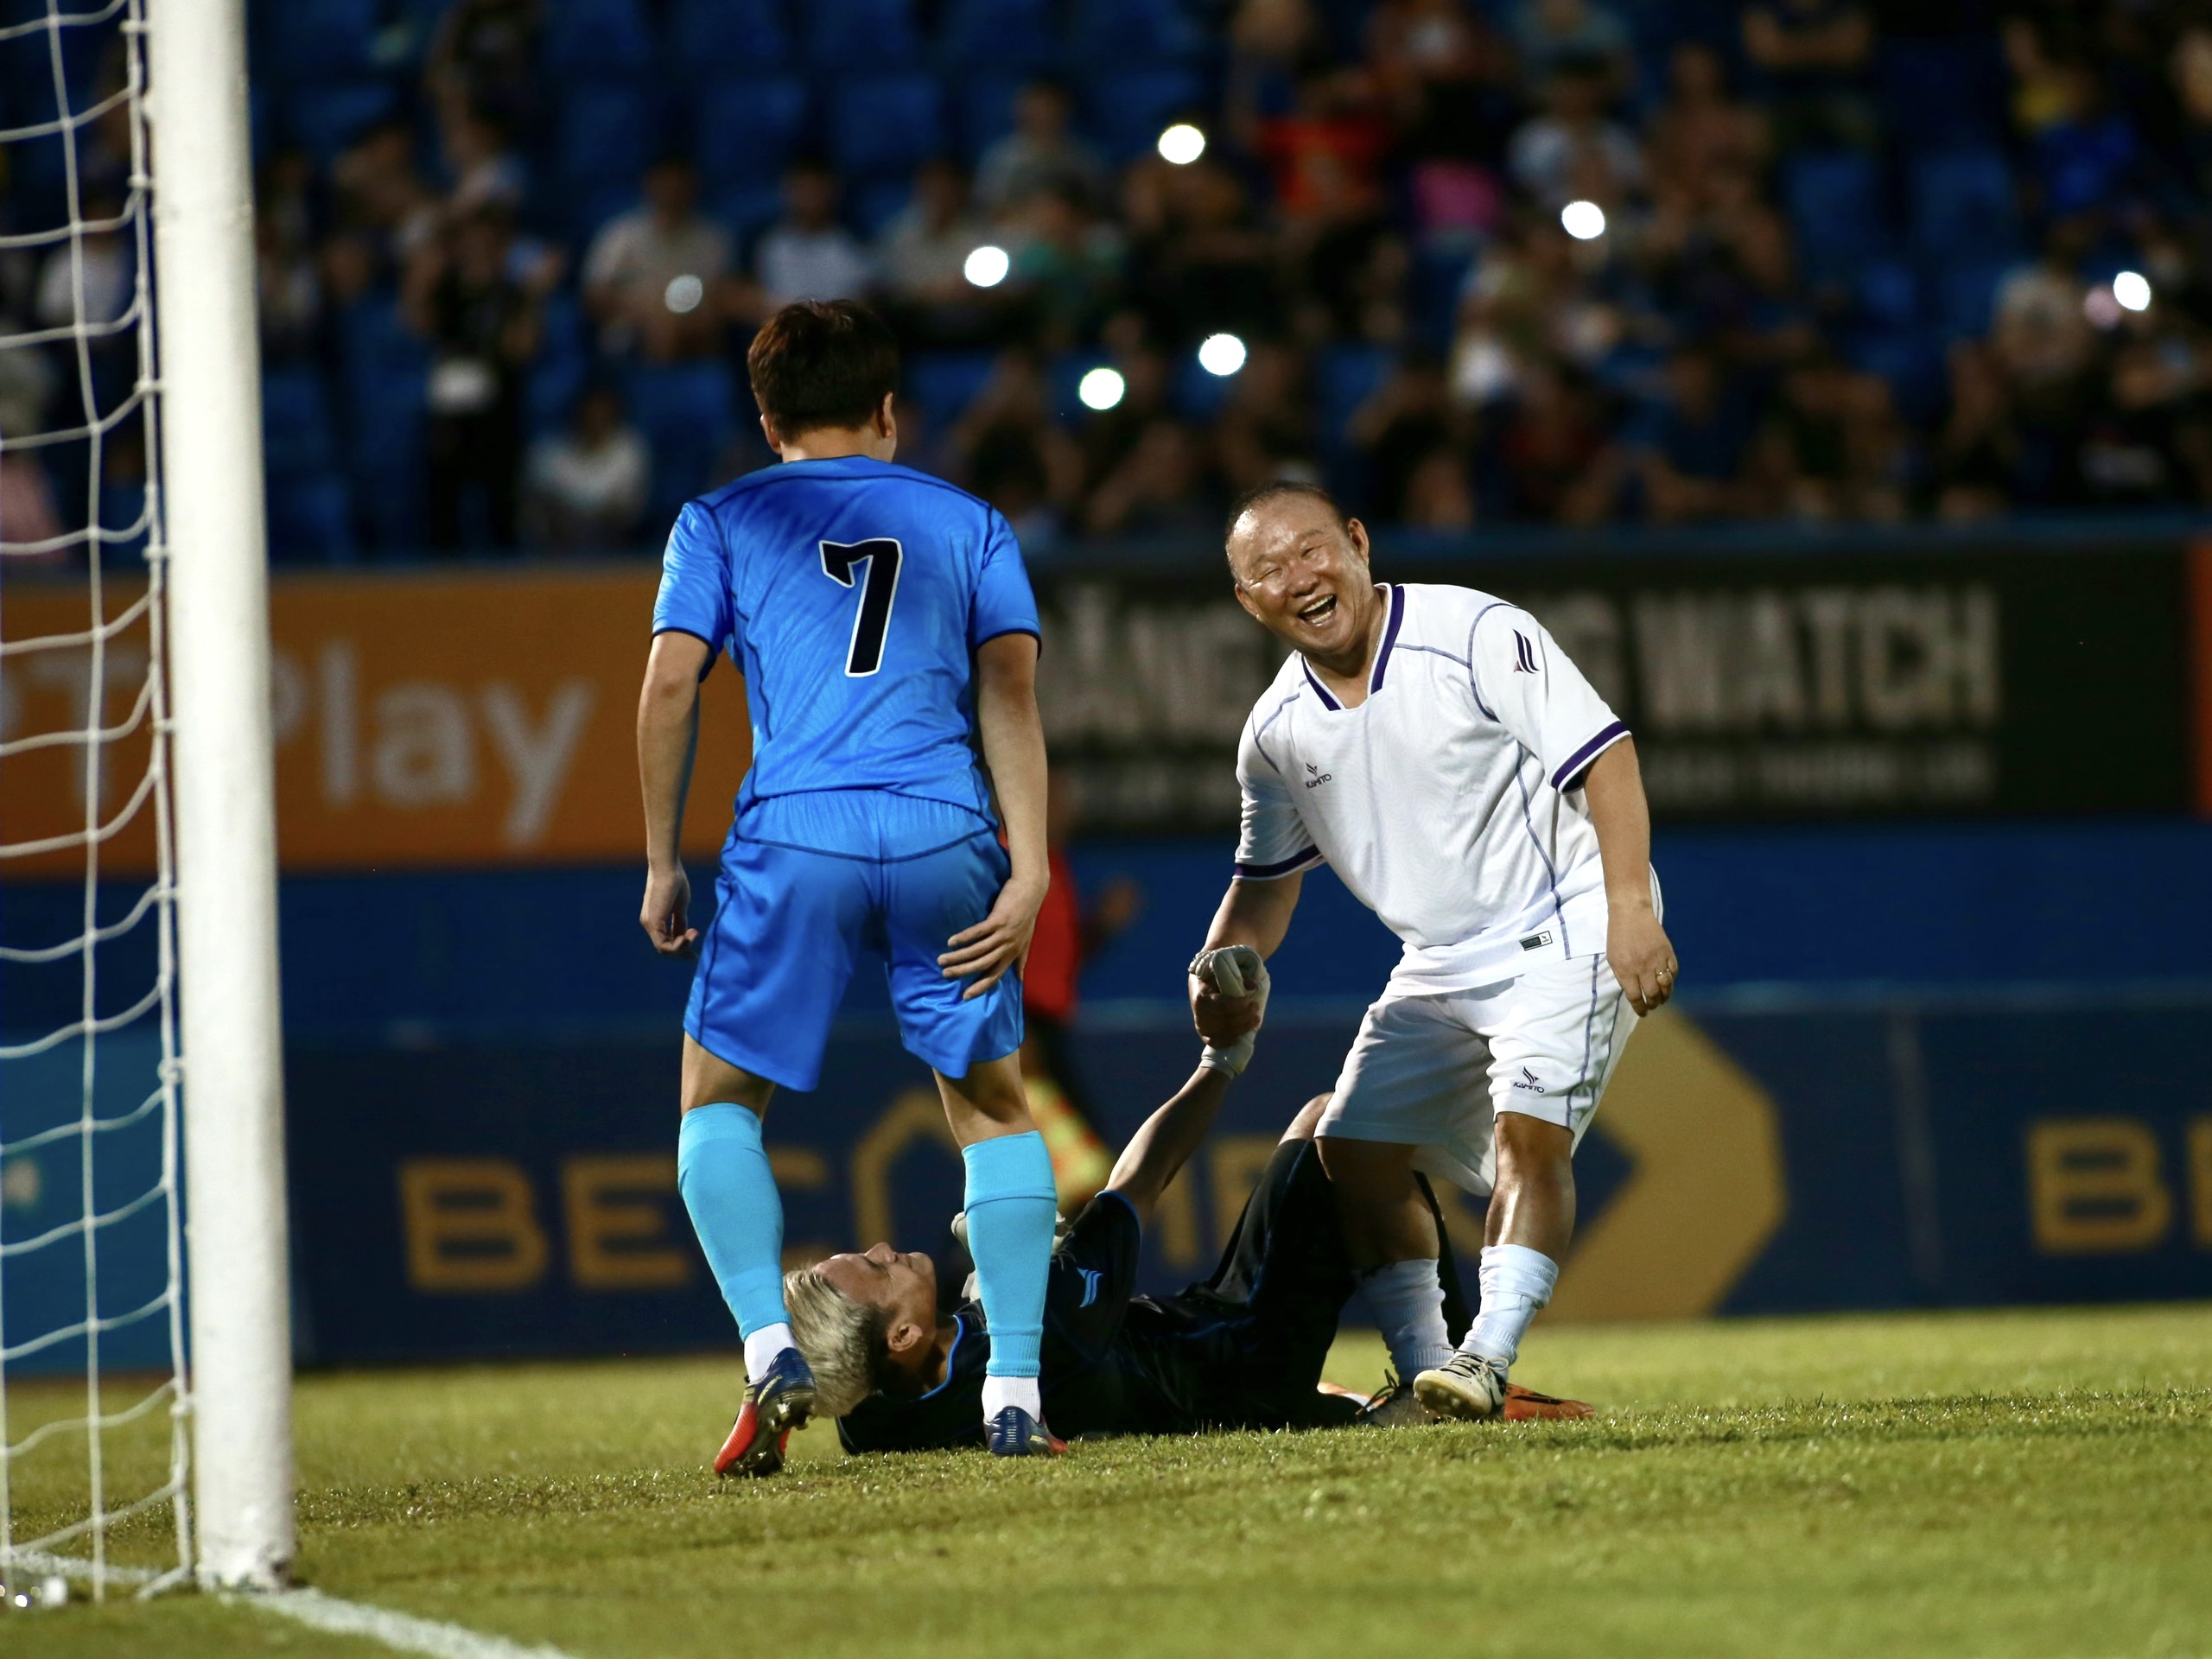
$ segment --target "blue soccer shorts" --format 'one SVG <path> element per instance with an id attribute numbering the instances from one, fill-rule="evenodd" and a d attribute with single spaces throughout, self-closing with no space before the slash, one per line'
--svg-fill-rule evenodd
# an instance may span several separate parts
<path id="1" fill-rule="evenodd" d="M 946 980 L 937 961 L 952 935 L 985 919 L 1008 876 L 1010 863 L 992 828 L 970 813 L 954 820 L 955 838 L 912 853 L 899 849 L 932 838 L 914 836 L 912 817 L 874 837 L 874 851 L 823 851 L 818 844 L 855 848 L 849 812 L 836 833 L 809 836 L 810 845 L 762 836 L 790 832 L 791 817 L 764 823 L 751 815 L 725 846 L 714 916 L 703 937 L 684 1023 L 686 1032 L 714 1056 L 786 1088 L 815 1089 L 830 1027 L 860 954 L 868 950 L 885 957 L 891 1000 L 905 1048 L 938 1071 L 953 1077 L 1018 1050 L 1024 1036 L 1020 976 L 1011 969 L 983 995 L 963 1001 L 969 980 Z"/>

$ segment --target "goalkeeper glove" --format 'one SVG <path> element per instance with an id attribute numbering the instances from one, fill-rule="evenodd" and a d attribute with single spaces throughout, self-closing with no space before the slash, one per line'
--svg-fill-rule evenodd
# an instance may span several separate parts
<path id="1" fill-rule="evenodd" d="M 1257 950 L 1247 944 L 1204 950 L 1190 963 L 1189 973 L 1225 997 L 1241 999 L 1255 996 L 1260 1017 L 1263 1020 L 1271 982 L 1267 969 Z M 1207 1044 L 1200 1063 L 1202 1069 L 1219 1070 L 1232 1078 L 1243 1073 L 1255 1051 L 1258 1026 L 1227 1047 Z"/>

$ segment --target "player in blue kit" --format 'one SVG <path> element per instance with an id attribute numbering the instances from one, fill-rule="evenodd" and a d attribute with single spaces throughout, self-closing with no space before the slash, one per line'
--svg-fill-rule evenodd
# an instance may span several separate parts
<path id="1" fill-rule="evenodd" d="M 991 1451 L 1024 1456 L 1058 1449 L 1043 1423 L 1037 1377 L 1056 1206 L 1051 1160 L 1030 1116 L 1016 1057 L 1023 1035 L 1019 971 L 1047 884 L 1045 748 L 1034 694 L 1039 620 L 1015 538 L 998 512 L 949 484 L 894 465 L 897 350 L 887 328 L 863 306 L 844 302 L 787 306 L 754 339 L 747 366 L 764 431 L 781 462 L 686 505 L 668 543 L 638 725 L 650 869 L 640 921 L 658 951 L 698 957 L 685 1020 L 677 1174 L 682 1198 L 744 1340 L 748 1382 L 740 1416 L 714 1465 L 720 1474 L 769 1475 L 814 1405 L 814 1379 L 792 1338 L 782 1287 L 782 1215 L 761 1125 L 777 1087 L 814 1088 L 832 1019 L 861 949 L 882 953 L 904 1046 L 931 1066 L 965 1166 L 969 1241 L 995 1343 L 982 1410 Z M 696 735 L 698 686 L 725 651 L 742 679 L 752 747 L 707 929 L 692 928 L 678 837 Z"/>

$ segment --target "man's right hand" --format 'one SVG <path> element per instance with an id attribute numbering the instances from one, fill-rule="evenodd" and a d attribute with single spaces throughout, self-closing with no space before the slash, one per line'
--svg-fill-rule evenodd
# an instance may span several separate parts
<path id="1" fill-rule="evenodd" d="M 686 925 L 690 889 L 687 873 L 679 865 L 670 870 L 650 870 L 639 919 L 656 951 L 664 956 L 695 956 L 699 931 Z"/>
<path id="2" fill-rule="evenodd" d="M 1211 1046 L 1226 1048 L 1258 1028 L 1263 1017 L 1264 1000 L 1255 994 L 1234 996 L 1224 994 L 1212 978 L 1193 971 L 1187 976 L 1194 1026 L 1198 1034 Z"/>

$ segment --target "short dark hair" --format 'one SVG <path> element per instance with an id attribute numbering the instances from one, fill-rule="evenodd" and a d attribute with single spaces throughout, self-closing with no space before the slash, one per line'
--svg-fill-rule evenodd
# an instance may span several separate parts
<path id="1" fill-rule="evenodd" d="M 864 424 L 897 388 L 899 365 L 897 342 L 887 325 L 868 307 L 852 300 L 797 302 L 779 310 L 757 334 L 747 353 L 748 376 L 755 402 L 781 439 L 820 428 L 855 428 Z"/>

